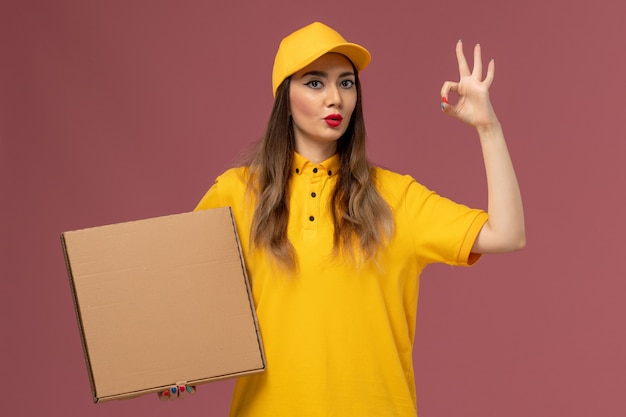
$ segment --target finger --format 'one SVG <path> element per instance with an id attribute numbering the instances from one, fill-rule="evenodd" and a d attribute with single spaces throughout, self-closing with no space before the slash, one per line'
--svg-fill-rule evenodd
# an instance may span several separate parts
<path id="1" fill-rule="evenodd" d="M 449 81 L 445 81 L 443 85 L 440 92 L 441 101 L 440 103 L 442 111 L 445 111 L 451 107 L 449 103 L 449 92 L 456 92 L 458 88 L 458 83 Z"/>
<path id="2" fill-rule="evenodd" d="M 470 72 L 466 59 L 463 52 L 463 45 L 462 40 L 459 39 L 456 46 L 456 54 L 459 67 L 459 73 L 461 77 L 467 76 L 471 75 Z"/>
<path id="3" fill-rule="evenodd" d="M 181 385 L 178 386 L 178 397 L 179 399 L 183 399 L 186 397 L 187 393 L 187 391 L 186 386 L 181 384 Z"/>
<path id="4" fill-rule="evenodd" d="M 443 111 L 445 111 L 446 107 L 446 105 L 449 105 L 446 97 L 442 97 L 441 100 L 440 104 L 442 112 Z"/>
<path id="5" fill-rule="evenodd" d="M 169 399 L 172 400 L 176 400 L 178 397 L 178 387 L 176 386 L 172 386 L 169 390 Z"/>
<path id="6" fill-rule="evenodd" d="M 159 400 L 164 401 L 168 401 L 169 399 L 170 394 L 169 389 L 168 390 L 162 391 L 158 393 L 158 396 Z"/>
<path id="7" fill-rule="evenodd" d="M 474 48 L 474 60 L 472 74 L 480 80 L 482 80 L 482 67 L 481 48 L 480 44 L 476 44 Z"/>
<path id="8" fill-rule="evenodd" d="M 449 97 L 449 93 L 451 92 L 455 93 L 458 89 L 458 82 L 446 81 L 442 86 L 441 91 L 440 89 L 440 94 L 443 99 L 444 96 L 447 100 Z"/>
<path id="9" fill-rule="evenodd" d="M 487 73 L 484 82 L 488 88 L 490 87 L 494 79 L 495 75 L 495 60 L 491 59 L 488 65 Z"/>

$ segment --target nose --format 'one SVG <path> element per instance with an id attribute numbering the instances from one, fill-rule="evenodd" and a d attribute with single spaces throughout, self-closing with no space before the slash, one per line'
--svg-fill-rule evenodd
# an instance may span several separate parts
<path id="1" fill-rule="evenodd" d="M 328 107 L 337 107 L 341 108 L 343 102 L 342 93 L 340 89 L 337 85 L 331 84 L 326 91 L 326 99 Z"/>

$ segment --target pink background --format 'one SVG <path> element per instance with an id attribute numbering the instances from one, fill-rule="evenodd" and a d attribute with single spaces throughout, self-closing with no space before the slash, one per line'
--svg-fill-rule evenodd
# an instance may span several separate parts
<path id="1" fill-rule="evenodd" d="M 162 404 L 153 396 L 93 405 L 59 238 L 62 231 L 191 210 L 218 173 L 229 167 L 240 151 L 261 134 L 272 103 L 270 73 L 276 46 L 285 34 L 316 19 L 325 22 L 371 50 L 374 62 L 362 75 L 370 157 L 378 164 L 413 176 L 429 187 L 460 202 L 483 208 L 487 201 L 479 144 L 472 129 L 440 114 L 439 91 L 443 80 L 457 78 L 454 45 L 458 38 L 465 40 L 466 52 L 479 41 L 487 58 L 496 57 L 497 72 L 491 96 L 505 130 L 523 191 L 527 222 L 528 247 L 519 253 L 486 257 L 473 269 L 430 266 L 423 276 L 414 355 L 420 416 L 626 416 L 626 336 L 624 332 L 626 279 L 624 231 L 625 138 L 624 109 L 626 58 L 625 2 L 615 1 L 576 2 L 551 0 L 501 1 L 285 1 L 3 1 L 0 5 L 0 176 L 2 313 L 0 414 L 8 416 L 187 416 L 226 415 L 233 381 L 202 386 L 197 396 L 178 404 Z"/>

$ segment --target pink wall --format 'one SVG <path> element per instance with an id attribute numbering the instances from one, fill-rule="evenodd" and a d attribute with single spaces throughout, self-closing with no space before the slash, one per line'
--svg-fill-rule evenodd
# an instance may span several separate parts
<path id="1" fill-rule="evenodd" d="M 0 174 L 2 318 L 1 416 L 114 416 L 225 415 L 230 398 L 231 381 L 202 386 L 198 396 L 179 404 L 162 404 L 152 397 L 92 405 L 59 237 L 62 231 L 191 210 L 216 175 L 231 165 L 240 150 L 261 134 L 271 105 L 270 70 L 277 42 L 288 32 L 314 20 L 324 21 L 371 50 L 374 63 L 362 74 L 371 159 L 384 166 L 412 175 L 428 186 L 460 202 L 484 208 L 486 194 L 479 147 L 474 131 L 439 112 L 440 83 L 457 76 L 454 53 L 455 40 L 463 38 L 467 48 L 480 41 L 487 57 L 496 57 L 497 71 L 491 97 L 505 129 L 523 190 L 528 226 L 528 248 L 520 253 L 486 257 L 473 269 L 432 266 L 423 276 L 415 354 L 420 416 L 626 416 L 626 337 L 624 330 L 626 282 L 623 193 L 626 176 L 624 106 L 626 63 L 625 5 L 620 1 L 572 2 L 551 0 L 511 2 L 492 0 L 433 2 L 401 1 L 288 2 L 276 0 L 254 2 L 164 1 L 4 1 L 0 5 Z"/>

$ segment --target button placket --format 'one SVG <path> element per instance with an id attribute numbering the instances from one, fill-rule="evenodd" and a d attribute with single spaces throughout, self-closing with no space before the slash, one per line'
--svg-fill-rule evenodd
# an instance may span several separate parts
<path id="1" fill-rule="evenodd" d="M 312 168 L 308 168 L 312 174 L 310 177 L 308 193 L 306 197 L 307 201 L 306 205 L 307 209 L 306 214 L 308 214 L 307 223 L 307 229 L 313 230 L 317 230 L 317 226 L 319 222 L 320 210 L 320 193 L 325 179 L 324 176 L 325 170 L 318 167 L 314 167 Z"/>

